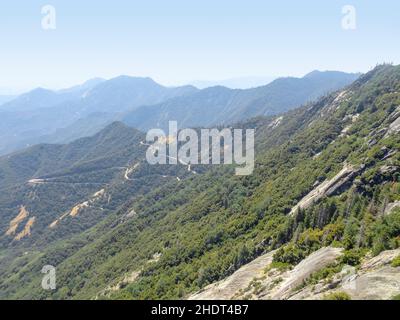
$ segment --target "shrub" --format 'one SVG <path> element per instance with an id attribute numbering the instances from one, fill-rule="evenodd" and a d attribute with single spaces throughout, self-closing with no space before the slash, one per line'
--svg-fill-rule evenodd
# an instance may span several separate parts
<path id="1" fill-rule="evenodd" d="M 305 282 L 306 285 L 312 284 L 316 284 L 321 280 L 327 280 L 331 279 L 334 275 L 338 273 L 342 270 L 343 266 L 342 264 L 331 264 L 322 269 L 311 274 L 310 276 Z"/>
<path id="2" fill-rule="evenodd" d="M 392 300 L 400 300 L 400 294 L 397 295 L 393 297 L 392 296 Z"/>
<path id="3" fill-rule="evenodd" d="M 399 255 L 391 262 L 391 266 L 394 267 L 400 267 L 400 255 Z"/>
<path id="4" fill-rule="evenodd" d="M 343 292 L 334 292 L 334 293 L 324 296 L 324 300 L 351 300 L 351 298 L 347 293 Z"/>
<path id="5" fill-rule="evenodd" d="M 273 261 L 269 267 L 269 269 L 278 269 L 280 271 L 285 271 L 289 269 L 291 269 L 292 265 L 288 263 L 283 262 Z"/>
<path id="6" fill-rule="evenodd" d="M 274 262 L 278 262 L 286 264 L 294 265 L 297 264 L 306 257 L 306 253 L 297 245 L 293 244 L 289 244 L 288 246 L 282 247 L 274 254 L 273 258 Z"/>
<path id="7" fill-rule="evenodd" d="M 357 266 L 361 263 L 361 259 L 363 258 L 365 254 L 365 250 L 355 249 L 351 249 L 353 250 L 349 250 L 345 251 L 345 252 L 341 258 L 341 262 L 344 264 L 346 264 L 352 266 Z"/>

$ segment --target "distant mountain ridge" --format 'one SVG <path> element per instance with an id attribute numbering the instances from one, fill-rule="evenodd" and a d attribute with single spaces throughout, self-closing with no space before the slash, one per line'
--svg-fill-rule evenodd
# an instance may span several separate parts
<path id="1" fill-rule="evenodd" d="M 209 81 L 205 80 L 196 80 L 189 83 L 200 89 L 203 89 L 214 86 L 222 86 L 227 87 L 233 89 L 247 89 L 266 85 L 276 79 L 278 77 L 266 76 L 265 77 L 259 76 L 250 76 L 246 77 L 230 78 L 229 79 Z"/>
<path id="2" fill-rule="evenodd" d="M 40 87 L 18 96 L 4 104 L 0 105 L 0 111 L 11 112 L 32 111 L 38 109 L 54 107 L 63 103 L 80 99 L 85 92 L 94 88 L 94 87 L 106 80 L 100 78 L 96 78 L 87 81 L 80 85 L 69 88 L 56 91 L 45 89 Z"/>
<path id="3" fill-rule="evenodd" d="M 261 115 L 271 115 L 284 112 L 314 100 L 324 94 L 342 88 L 355 80 L 359 75 L 339 72 L 314 72 L 302 78 L 280 78 L 265 86 L 245 90 L 228 88 L 220 86 L 200 90 L 190 85 L 178 87 L 165 87 L 148 78 L 121 76 L 109 80 L 93 79 L 72 88 L 56 91 L 39 88 L 18 97 L 0 106 L 0 154 L 6 154 L 39 143 L 66 143 L 84 136 L 92 135 L 114 121 L 120 121 L 142 130 L 158 127 L 166 128 L 169 120 L 177 120 L 180 126 L 211 126 L 233 123 Z"/>
<path id="4" fill-rule="evenodd" d="M 173 97 L 192 93 L 199 90 L 192 86 L 174 87 L 172 88 L 161 86 L 149 78 L 139 78 L 123 76 L 108 80 L 94 79 L 75 87 L 59 91 L 55 91 L 39 88 L 22 95 L 11 101 L 0 106 L 0 154 L 4 154 L 35 144 L 43 142 L 55 142 L 59 141 L 68 142 L 88 134 L 94 134 L 115 119 L 119 113 L 134 109 L 142 105 L 156 104 Z M 100 113 L 108 114 L 107 118 L 103 117 L 104 122 L 91 124 L 90 117 Z M 88 129 L 81 131 L 76 131 L 79 126 L 73 123 L 88 118 Z M 70 132 L 63 133 L 64 140 L 57 135 L 57 130 L 71 128 Z"/>
<path id="5" fill-rule="evenodd" d="M 10 95 L 0 95 L 0 105 L 1 105 L 10 101 L 16 98 L 16 96 Z"/>
<path id="6" fill-rule="evenodd" d="M 267 85 L 261 87 L 244 90 L 236 89 L 230 89 L 220 86 L 206 88 L 191 95 L 178 97 L 150 107 L 141 107 L 125 115 L 122 120 L 129 125 L 144 130 L 156 127 L 166 128 L 169 120 L 177 120 L 182 127 L 205 126 L 229 124 L 262 115 L 267 116 L 285 112 L 301 105 L 315 100 L 325 94 L 342 88 L 351 83 L 358 78 L 360 74 L 352 74 L 330 71 L 324 72 L 314 71 L 301 78 L 279 78 Z"/>
<path id="7" fill-rule="evenodd" d="M 398 260 L 400 241 L 400 66 L 383 65 L 376 68 L 342 90 L 326 95 L 314 102 L 276 116 L 253 118 L 236 125 L 239 129 L 255 128 L 255 165 L 253 174 L 243 177 L 235 176 L 233 166 L 221 166 L 149 165 L 145 158 L 147 146 L 143 145 L 144 133 L 118 122 L 111 124 L 92 137 L 80 139 L 66 145 L 40 145 L 0 158 L 0 183 L 3 187 L 0 194 L 0 242 L 3 249 L 0 261 L 0 299 L 184 299 L 195 293 L 217 292 L 212 298 L 275 299 L 305 298 L 318 294 L 323 300 L 325 295 L 339 289 L 338 296 L 351 298 L 366 297 L 364 286 L 348 291 L 342 278 L 352 266 L 360 276 L 365 276 L 364 263 L 382 255 L 386 257 L 379 266 L 373 264 L 373 299 L 390 299 L 398 294 L 400 279 Z M 46 291 L 40 285 L 42 279 L 41 268 L 49 263 L 57 268 L 57 289 Z M 239 285 L 232 284 L 232 276 L 237 279 L 238 273 L 249 279 Z M 205 92 L 211 95 L 220 91 L 229 94 L 224 88 L 214 88 Z"/>

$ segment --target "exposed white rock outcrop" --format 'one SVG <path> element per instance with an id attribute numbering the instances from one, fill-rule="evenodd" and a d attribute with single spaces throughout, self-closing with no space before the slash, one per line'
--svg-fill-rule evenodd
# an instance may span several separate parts
<path id="1" fill-rule="evenodd" d="M 332 195 L 339 191 L 343 187 L 349 182 L 351 182 L 354 178 L 364 167 L 357 168 L 349 164 L 345 164 L 344 168 L 335 176 L 331 179 L 325 181 L 316 187 L 303 198 L 299 201 L 297 205 L 292 208 L 290 215 L 294 214 L 300 209 L 306 209 L 314 203 L 318 201 L 323 197 Z"/>
<path id="2" fill-rule="evenodd" d="M 391 114 L 390 119 L 390 120 L 394 119 L 393 120 L 389 126 L 389 127 L 385 136 L 385 138 L 392 134 L 397 133 L 400 131 L 400 106 L 398 106 L 396 110 Z"/>
<path id="3" fill-rule="evenodd" d="M 388 215 L 392 213 L 396 208 L 400 208 L 400 201 L 397 201 L 390 203 L 386 205 L 384 211 L 384 215 Z"/>
<path id="4" fill-rule="evenodd" d="M 340 92 L 331 104 L 328 109 L 328 111 L 334 111 L 340 108 L 341 103 L 347 99 L 351 93 L 351 91 L 345 90 L 344 90 Z"/>
<path id="5" fill-rule="evenodd" d="M 346 121 L 351 120 L 351 124 L 350 124 L 343 128 L 339 137 L 345 137 L 350 129 L 351 129 L 352 125 L 356 122 L 360 115 L 361 114 L 355 114 L 351 115 L 347 115 L 343 120 L 344 122 L 348 122 Z"/>
<path id="6" fill-rule="evenodd" d="M 366 257 L 359 268 L 344 266 L 341 271 L 329 278 L 320 280 L 317 284 L 307 284 L 306 280 L 313 274 L 334 263 L 344 253 L 342 248 L 325 247 L 313 253 L 289 271 L 281 271 L 270 267 L 274 251 L 258 258 L 241 268 L 226 279 L 210 285 L 199 292 L 188 297 L 188 299 L 264 299 L 313 300 L 324 299 L 329 295 L 336 292 L 345 292 L 353 299 L 357 300 L 380 299 L 390 299 L 394 296 L 400 294 L 400 267 L 392 267 L 391 263 L 400 253 L 400 249 L 385 251 L 374 257 Z"/>
<path id="7" fill-rule="evenodd" d="M 274 251 L 272 251 L 243 266 L 230 276 L 223 280 L 210 285 L 204 288 L 203 290 L 188 297 L 189 300 L 202 300 L 206 299 L 213 300 L 217 300 L 231 299 L 241 290 L 243 290 L 248 287 L 250 283 L 255 277 L 262 276 L 264 273 L 264 269 L 272 262 Z"/>
<path id="8" fill-rule="evenodd" d="M 336 276 L 329 282 L 323 281 L 315 286 L 309 286 L 296 293 L 290 299 L 323 299 L 328 295 L 337 292 L 345 292 L 354 300 L 386 300 L 390 299 L 394 296 L 400 294 L 400 267 L 395 268 L 390 265 L 394 258 L 400 255 L 400 249 L 381 252 L 377 257 L 365 258 L 358 271 L 352 267 L 350 274 L 341 273 Z"/>
<path id="9" fill-rule="evenodd" d="M 281 121 L 282 123 L 283 117 L 281 116 L 277 118 L 271 122 L 268 126 L 270 128 L 275 128 L 280 125 Z"/>
<path id="10" fill-rule="evenodd" d="M 297 265 L 290 271 L 283 275 L 284 280 L 275 291 L 271 292 L 267 297 L 273 299 L 285 299 L 289 298 L 295 288 L 302 284 L 311 274 L 335 262 L 338 257 L 341 256 L 343 249 L 330 247 L 325 247 L 313 253 Z"/>
<path id="11" fill-rule="evenodd" d="M 189 300 L 216 299 L 235 299 L 239 298 L 254 299 L 285 299 L 289 297 L 295 287 L 299 285 L 311 274 L 332 263 L 341 255 L 342 249 L 340 248 L 325 247 L 315 252 L 305 259 L 293 269 L 289 271 L 270 270 L 269 267 L 272 263 L 274 251 L 266 254 L 245 265 L 224 280 L 218 282 L 205 287 L 203 290 L 188 297 Z"/>

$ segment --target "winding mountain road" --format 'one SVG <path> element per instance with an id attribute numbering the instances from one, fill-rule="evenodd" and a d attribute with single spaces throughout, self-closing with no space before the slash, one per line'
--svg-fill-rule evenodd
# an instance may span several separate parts
<path id="1" fill-rule="evenodd" d="M 167 158 L 175 160 L 179 162 L 179 163 L 183 165 L 188 166 L 188 172 L 190 172 L 194 174 L 197 174 L 197 172 L 191 169 L 191 164 L 187 163 L 184 161 L 175 157 L 174 157 L 167 155 L 166 156 Z M 152 148 L 155 148 L 155 146 L 144 142 L 142 141 L 140 141 L 140 144 L 146 146 L 148 146 Z M 180 181 L 180 179 L 177 180 Z"/>

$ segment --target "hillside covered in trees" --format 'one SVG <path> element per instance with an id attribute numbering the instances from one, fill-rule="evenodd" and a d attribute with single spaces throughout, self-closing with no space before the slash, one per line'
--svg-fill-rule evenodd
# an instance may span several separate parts
<path id="1" fill-rule="evenodd" d="M 0 159 L 0 178 L 2 183 L 1 208 L 0 298 L 65 299 L 183 299 L 213 283 L 225 279 L 243 266 L 263 255 L 273 252 L 271 268 L 294 270 L 299 263 L 317 251 L 326 247 L 341 248 L 344 257 L 324 272 L 330 275 L 338 273 L 344 265 L 359 267 L 363 260 L 400 247 L 400 134 L 400 66 L 383 65 L 362 76 L 347 88 L 323 97 L 302 107 L 277 116 L 259 117 L 234 125 L 241 128 L 256 128 L 256 160 L 254 174 L 244 177 L 234 176 L 234 166 L 213 166 L 197 168 L 198 174 L 193 174 L 184 166 L 150 166 L 144 160 L 145 147 L 141 146 L 142 133 L 116 122 L 94 137 L 78 140 L 68 145 L 41 145 Z M 41 287 L 41 269 L 45 264 L 57 267 L 57 289 L 45 292 Z M 322 280 L 327 274 L 314 274 L 304 281 Z M 399 275 L 399 265 L 393 260 L 390 267 Z M 35 216 L 32 228 L 26 230 L 26 224 Z"/>

